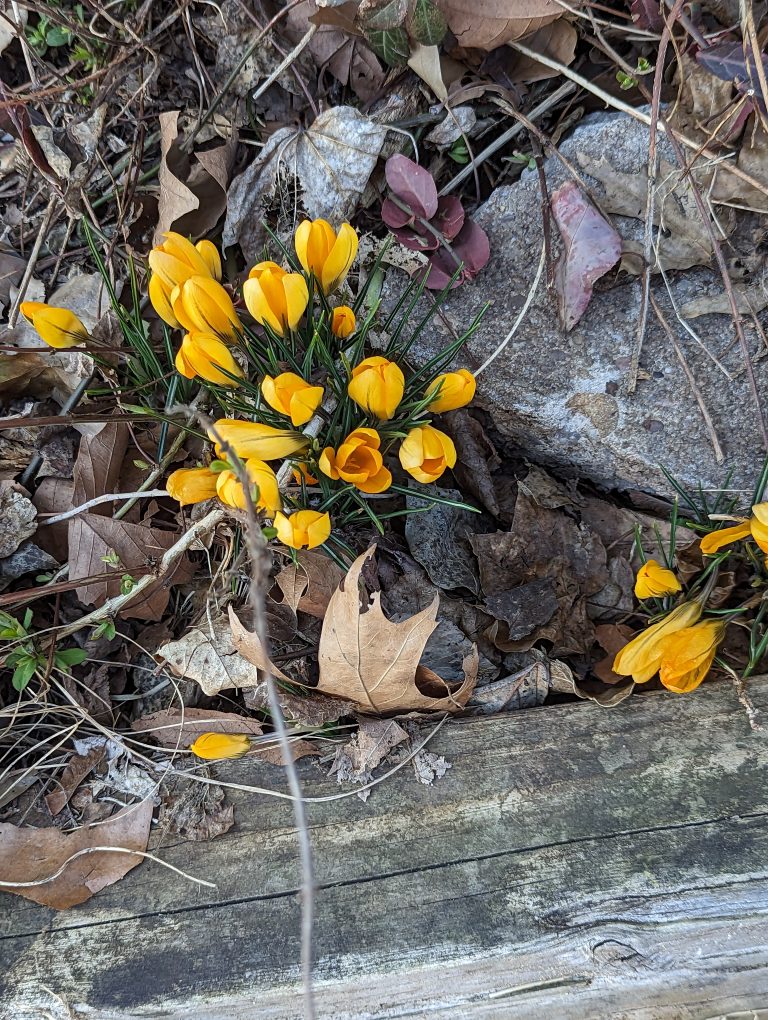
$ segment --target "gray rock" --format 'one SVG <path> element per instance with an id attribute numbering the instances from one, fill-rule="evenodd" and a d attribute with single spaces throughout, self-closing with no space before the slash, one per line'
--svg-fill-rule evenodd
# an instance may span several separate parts
<path id="1" fill-rule="evenodd" d="M 732 377 L 728 379 L 677 321 L 661 277 L 653 276 L 652 289 L 674 330 L 709 411 L 726 457 L 718 464 L 703 416 L 670 343 L 651 311 L 640 361 L 641 375 L 635 394 L 627 393 L 626 381 L 635 345 L 641 297 L 640 279 L 623 274 L 600 281 L 582 320 L 570 334 L 563 333 L 544 281 L 516 335 L 479 379 L 477 403 L 489 410 L 499 429 L 532 458 L 609 486 L 632 487 L 668 494 L 671 489 L 661 470 L 662 465 L 686 485 L 722 486 L 727 468 L 735 471 L 730 486 L 751 491 L 765 457 L 755 409 L 732 323 L 727 316 L 710 315 L 696 320 L 694 326 L 707 350 L 721 361 Z M 525 301 L 539 262 L 542 240 L 541 197 L 536 173 L 525 173 L 518 183 L 497 189 L 475 216 L 490 237 L 491 260 L 477 279 L 450 295 L 444 311 L 456 330 L 464 330 L 488 300 L 492 305 L 459 360 L 472 369 L 479 367 L 506 336 Z M 624 114 L 600 114 L 587 117 L 559 150 L 576 167 L 579 153 L 606 157 L 616 169 L 628 173 L 643 171 L 648 159 L 648 129 Z M 678 308 L 695 296 L 723 291 L 719 274 L 703 267 L 667 275 Z M 435 355 L 450 335 L 438 319 L 413 350 L 418 361 Z M 759 392 L 767 390 L 768 362 L 754 359 L 762 345 L 745 321 Z M 615 226 L 626 240 L 642 238 L 641 221 L 615 216 Z M 545 164 L 550 190 L 567 178 L 561 163 L 553 158 Z M 674 160 L 664 136 L 659 139 L 661 159 Z M 598 199 L 602 186 L 585 175 Z M 553 224 L 553 243 L 560 241 Z"/>

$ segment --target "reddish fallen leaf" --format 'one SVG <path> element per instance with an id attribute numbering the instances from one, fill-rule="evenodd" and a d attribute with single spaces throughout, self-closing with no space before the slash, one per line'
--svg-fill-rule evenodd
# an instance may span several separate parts
<path id="1" fill-rule="evenodd" d="M 591 298 L 594 283 L 614 266 L 621 256 L 622 241 L 620 236 L 591 203 L 573 181 L 567 181 L 551 197 L 551 208 L 562 238 L 565 250 L 556 265 L 555 278 L 561 324 L 566 332 L 573 329 L 585 312 Z"/>
<path id="2" fill-rule="evenodd" d="M 663 3 L 658 0 L 632 0 L 630 8 L 633 21 L 645 31 L 660 32 L 664 29 L 664 18 L 662 14 Z"/>
<path id="3" fill-rule="evenodd" d="M 82 827 L 71 833 L 65 833 L 57 828 L 38 829 L 31 827 L 18 827 L 9 823 L 0 823 L 0 890 L 21 896 L 57 910 L 62 910 L 86 901 L 98 891 L 119 880 L 140 863 L 148 842 L 153 806 L 150 798 L 138 804 L 129 806 L 98 825 Z M 14 888 L 5 883 L 35 883 Z"/>
<path id="4" fill-rule="evenodd" d="M 767 97 L 763 96 L 754 54 L 749 46 L 741 42 L 724 42 L 698 51 L 696 55 L 697 62 L 717 78 L 735 83 L 740 92 L 745 93 L 749 91 L 753 92 L 761 107 L 765 111 Z M 768 54 L 760 53 L 764 73 L 768 76 Z"/>
<path id="5" fill-rule="evenodd" d="M 482 0 L 440 0 L 439 6 L 446 18 L 450 28 L 462 48 L 475 48 L 489 51 L 535 32 L 540 28 L 562 16 L 564 9 L 553 0 Z"/>

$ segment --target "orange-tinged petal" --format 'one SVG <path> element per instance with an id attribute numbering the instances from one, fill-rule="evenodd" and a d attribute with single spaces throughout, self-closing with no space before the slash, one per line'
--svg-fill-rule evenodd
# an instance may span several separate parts
<path id="1" fill-rule="evenodd" d="M 714 659 L 718 645 L 724 636 L 727 624 L 721 620 L 706 620 L 680 630 L 664 639 L 661 644 L 662 656 L 659 672 L 662 685 L 677 693 L 684 693 L 697 687 L 708 673 Z"/>
<path id="2" fill-rule="evenodd" d="M 750 521 L 745 522 L 731 527 L 724 528 L 710 533 L 702 538 L 700 545 L 702 553 L 706 555 L 711 555 L 726 545 L 738 540 L 749 537 L 751 530 Z"/>
<path id="3" fill-rule="evenodd" d="M 334 335 L 341 339 L 346 339 L 354 333 L 356 326 L 356 319 L 353 310 L 347 306 L 339 306 L 333 309 L 331 324 L 331 330 Z"/>
<path id="4" fill-rule="evenodd" d="M 169 494 L 182 505 L 194 504 L 211 498 L 216 495 L 218 475 L 206 467 L 177 469 L 167 478 L 166 487 Z"/>

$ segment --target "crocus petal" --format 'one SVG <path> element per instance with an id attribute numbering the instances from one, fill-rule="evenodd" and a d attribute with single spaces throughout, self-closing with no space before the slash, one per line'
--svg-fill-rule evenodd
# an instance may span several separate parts
<path id="1" fill-rule="evenodd" d="M 293 393 L 290 400 L 290 416 L 293 425 L 297 427 L 308 423 L 322 401 L 324 392 L 323 387 L 319 386 L 307 386 Z"/>
<path id="2" fill-rule="evenodd" d="M 187 280 L 181 287 L 181 302 L 185 317 L 194 324 L 188 331 L 212 332 L 221 337 L 234 338 L 235 334 L 241 327 L 231 299 L 222 285 L 209 277 L 196 276 Z M 186 325 L 179 314 L 176 303 L 173 303 L 174 311 L 182 325 Z"/>
<path id="3" fill-rule="evenodd" d="M 309 294 L 306 280 L 303 275 L 296 273 L 285 274 L 283 281 L 287 324 L 291 330 L 295 329 L 299 322 L 308 304 Z"/>
<path id="4" fill-rule="evenodd" d="M 239 758 L 250 749 L 250 737 L 246 734 L 219 733 L 207 732 L 199 735 L 189 748 L 197 757 L 207 760 Z"/>
<path id="5" fill-rule="evenodd" d="M 653 597 L 663 597 L 682 590 L 680 582 L 672 571 L 663 567 L 655 559 L 650 559 L 642 565 L 637 574 L 635 586 L 635 594 L 638 599 L 645 599 Z"/>
<path id="6" fill-rule="evenodd" d="M 163 251 L 189 266 L 192 271 L 191 275 L 212 275 L 206 258 L 200 249 L 200 245 L 214 247 L 211 242 L 203 241 L 197 247 L 187 238 L 177 232 L 169 231 L 163 234 L 164 243 L 152 251 Z M 178 279 L 176 283 L 184 282 Z"/>
<path id="7" fill-rule="evenodd" d="M 474 377 L 467 369 L 462 369 L 456 372 L 445 373 L 437 377 L 427 389 L 427 395 L 436 393 L 435 398 L 427 405 L 427 409 L 436 413 L 441 413 L 465 406 L 473 400 L 476 392 L 476 382 Z"/>
<path id="8" fill-rule="evenodd" d="M 166 488 L 171 497 L 176 500 L 182 505 L 193 504 L 209 499 L 216 495 L 218 475 L 206 467 L 197 468 L 182 468 L 171 473 L 166 482 Z"/>
<path id="9" fill-rule="evenodd" d="M 222 267 L 221 258 L 218 250 L 214 244 L 207 240 L 202 240 L 194 246 L 201 257 L 211 277 L 220 282 L 222 278 Z"/>
<path id="10" fill-rule="evenodd" d="M 339 306 L 333 309 L 331 324 L 331 330 L 334 335 L 341 339 L 346 339 L 354 333 L 356 326 L 356 318 L 352 309 L 347 306 Z"/>
<path id="11" fill-rule="evenodd" d="M 148 292 L 151 304 L 158 316 L 172 328 L 178 328 L 179 322 L 173 310 L 170 300 L 170 292 L 159 276 L 153 274 L 150 278 L 148 286 Z"/>
<path id="12" fill-rule="evenodd" d="M 267 461 L 286 458 L 306 448 L 309 444 L 309 438 L 292 430 L 282 430 L 264 424 L 228 419 L 219 419 L 214 425 L 212 438 L 217 442 L 222 442 L 231 446 L 237 456 L 244 460 L 252 458 Z"/>
<path id="13" fill-rule="evenodd" d="M 207 269 L 203 264 L 203 274 L 188 263 L 161 249 L 153 249 L 149 254 L 148 259 L 149 265 L 153 275 L 158 277 L 166 288 L 182 285 L 186 280 L 199 275 L 207 275 Z"/>
<path id="14" fill-rule="evenodd" d="M 700 544 L 702 553 L 706 555 L 711 555 L 716 552 L 721 548 L 733 542 L 750 536 L 751 530 L 750 522 L 748 521 L 741 524 L 714 531 L 703 537 Z"/>
<path id="15" fill-rule="evenodd" d="M 282 335 L 283 327 L 280 320 L 272 309 L 260 279 L 250 278 L 243 283 L 242 294 L 249 312 L 255 321 L 263 325 L 268 325 L 277 335 Z"/>
<path id="16" fill-rule="evenodd" d="M 53 306 L 39 302 L 23 302 L 20 307 L 20 311 L 33 326 L 43 341 L 50 346 L 57 349 L 66 349 L 83 342 L 89 337 L 88 331 L 78 316 L 68 309 Z"/>
<path id="17" fill-rule="evenodd" d="M 701 615 L 702 607 L 698 602 L 686 602 L 671 611 L 664 619 L 642 631 L 618 652 L 613 663 L 613 671 L 620 675 L 631 675 L 637 683 L 646 682 L 659 670 L 662 657 L 662 643 L 664 638 L 695 623 Z"/>
<path id="18" fill-rule="evenodd" d="M 358 238 L 356 233 L 350 225 L 345 222 L 341 227 L 322 268 L 322 287 L 326 295 L 332 293 L 345 279 L 357 254 L 358 246 Z"/>
<path id="19" fill-rule="evenodd" d="M 754 540 L 764 553 L 768 553 L 768 503 L 761 503 L 752 507 L 752 518 L 750 523 L 752 536 Z"/>

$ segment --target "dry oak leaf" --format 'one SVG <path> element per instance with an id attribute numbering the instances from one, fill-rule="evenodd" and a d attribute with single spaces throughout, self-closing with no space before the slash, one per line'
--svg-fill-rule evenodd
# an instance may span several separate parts
<path id="1" fill-rule="evenodd" d="M 245 733 L 257 736 L 262 734 L 262 728 L 257 720 L 233 713 L 216 711 L 207 709 L 185 708 L 183 712 L 176 709 L 161 710 L 145 715 L 131 722 L 131 728 L 134 732 L 150 734 L 162 747 L 185 749 L 202 733 L 208 732 L 221 733 Z"/>
<path id="2" fill-rule="evenodd" d="M 388 620 L 381 609 L 379 592 L 375 592 L 361 611 L 359 586 L 361 571 L 375 551 L 375 545 L 355 560 L 341 584 L 330 600 L 324 621 L 319 647 L 319 691 L 351 700 L 370 715 L 418 710 L 458 711 L 464 707 L 477 681 L 479 658 L 476 647 L 463 661 L 465 681 L 454 690 L 432 671 L 418 665 L 426 644 L 436 625 L 439 596 L 423 611 L 398 623 Z"/>
<path id="3" fill-rule="evenodd" d="M 9 823 L 0 823 L 0 874 L 4 883 L 43 883 L 11 889 L 0 882 L 0 890 L 18 895 L 55 909 L 62 910 L 83 902 L 103 888 L 116 882 L 140 863 L 148 841 L 153 808 L 152 798 L 125 808 L 100 824 L 80 828 L 69 834 L 55 828 L 18 827 Z"/>
<path id="4" fill-rule="evenodd" d="M 474 0 L 439 0 L 438 6 L 446 17 L 450 29 L 456 37 L 459 45 L 464 48 L 474 48 L 489 51 L 535 32 L 563 15 L 565 9 L 554 0 L 484 0 L 483 4 Z"/>
<path id="5" fill-rule="evenodd" d="M 321 620 L 324 616 L 331 597 L 344 576 L 343 572 L 329 557 L 311 550 L 302 550 L 297 553 L 296 563 L 290 562 L 276 576 L 275 581 L 283 594 L 284 601 L 295 611 L 301 611 Z"/>

